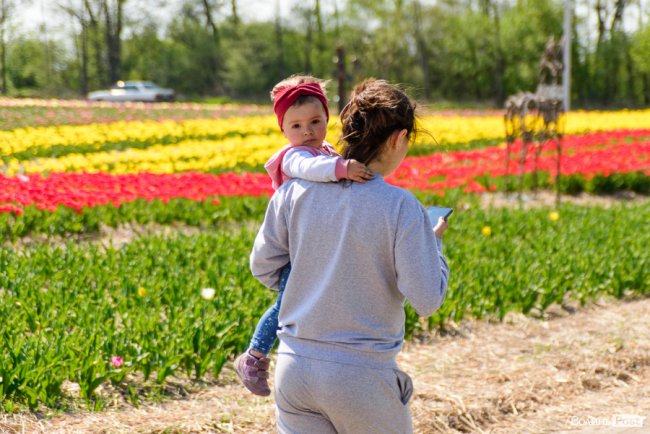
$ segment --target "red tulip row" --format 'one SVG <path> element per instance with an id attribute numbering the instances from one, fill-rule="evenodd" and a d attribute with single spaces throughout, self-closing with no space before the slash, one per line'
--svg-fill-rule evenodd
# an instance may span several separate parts
<path id="1" fill-rule="evenodd" d="M 117 207 L 124 203 L 132 202 L 139 198 L 150 201 L 157 199 L 166 202 L 175 198 L 184 198 L 196 201 L 216 200 L 220 196 L 258 196 L 272 193 L 271 184 L 266 174 L 237 174 L 229 173 L 218 175 L 193 172 L 176 174 L 164 175 L 143 173 L 139 174 L 118 175 L 102 174 L 54 173 L 46 178 L 38 174 L 26 176 L 6 177 L 0 175 L 0 212 L 11 212 L 21 215 L 23 207 L 35 205 L 39 209 L 54 211 L 59 204 L 74 209 L 80 213 L 84 207 L 93 207 L 103 205 L 111 205 Z"/>
<path id="2" fill-rule="evenodd" d="M 217 175 L 193 172 L 169 175 L 141 173 L 125 175 L 64 173 L 54 173 L 47 177 L 36 175 L 10 177 L 0 176 L 0 212 L 21 214 L 24 207 L 35 206 L 40 209 L 54 211 L 60 204 L 80 212 L 85 207 L 104 205 L 118 206 L 138 199 L 167 201 L 174 198 L 184 198 L 196 201 L 215 200 L 220 196 L 256 196 L 272 194 L 271 183 L 265 174 L 246 173 L 242 174 L 229 173 Z M 424 157 L 409 157 L 387 181 L 403 187 L 428 191 L 442 191 L 453 188 L 463 188 L 467 191 L 482 192 L 486 190 L 476 179 L 484 176 L 499 177 L 509 174 L 517 174 L 519 170 L 517 159 L 522 147 L 521 141 L 512 146 L 512 159 L 507 174 L 505 165 L 506 149 L 504 145 L 474 150 L 437 153 Z M 598 174 L 606 176 L 616 173 L 641 172 L 650 177 L 650 130 L 635 130 L 571 136 L 563 138 L 562 175 L 581 175 L 588 179 Z M 555 143 L 546 143 L 540 153 L 538 169 L 555 176 L 556 164 Z M 534 171 L 534 158 L 530 154 L 525 163 L 525 173 Z"/>
<path id="3" fill-rule="evenodd" d="M 516 141 L 512 146 L 508 168 L 506 173 L 506 162 L 507 150 L 505 145 L 490 147 L 468 151 L 437 153 L 422 157 L 407 158 L 398 169 L 388 180 L 392 183 L 401 187 L 433 191 L 440 191 L 461 187 L 470 192 L 486 192 L 485 187 L 477 182 L 477 178 L 485 176 L 497 177 L 519 174 L 519 159 L 522 148 L 522 141 Z M 586 180 L 598 175 L 608 176 L 615 173 L 641 172 L 650 177 L 650 130 L 607 132 L 565 137 L 562 142 L 561 174 L 565 176 L 572 175 L 582 175 Z M 553 178 L 557 171 L 557 160 L 556 143 L 548 142 L 542 146 L 536 170 L 547 172 Z M 530 148 L 524 166 L 524 173 L 532 173 L 535 168 L 534 150 Z"/>

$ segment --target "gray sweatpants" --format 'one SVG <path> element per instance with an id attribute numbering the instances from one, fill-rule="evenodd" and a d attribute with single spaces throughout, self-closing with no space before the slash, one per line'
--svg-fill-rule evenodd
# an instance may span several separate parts
<path id="1" fill-rule="evenodd" d="M 405 373 L 396 369 L 375 369 L 314 359 L 288 354 L 278 354 L 275 372 L 275 396 L 278 433 L 286 434 L 319 434 L 323 433 L 378 434 L 382 433 L 399 434 L 412 433 L 412 424 L 409 409 L 407 404 L 413 390 L 411 378 Z"/>

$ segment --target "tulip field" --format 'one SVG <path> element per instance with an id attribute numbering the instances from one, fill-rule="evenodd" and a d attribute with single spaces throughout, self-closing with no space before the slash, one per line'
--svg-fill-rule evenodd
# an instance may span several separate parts
<path id="1" fill-rule="evenodd" d="M 258 319 L 273 300 L 273 294 L 251 277 L 247 258 L 273 189 L 262 164 L 285 143 L 269 106 L 205 106 L 184 104 L 122 105 L 0 99 L 0 334 L 0 400 L 3 411 L 79 408 L 101 409 L 119 398 L 134 404 L 162 392 L 171 378 L 195 381 L 215 379 L 227 361 L 245 348 Z M 449 326 L 467 317 L 503 319 L 508 312 L 541 313 L 551 305 L 568 302 L 586 303 L 605 295 L 650 294 L 650 200 L 601 207 L 564 204 L 557 208 L 481 208 L 479 195 L 507 189 L 516 169 L 512 163 L 506 173 L 503 117 L 497 112 L 471 116 L 460 112 L 426 112 L 420 119 L 421 129 L 402 166 L 386 181 L 413 191 L 423 203 L 456 207 L 443 243 L 451 270 L 448 297 L 439 312 L 422 320 L 407 306 L 406 336 Z M 573 112 L 566 116 L 560 189 L 566 193 L 633 191 L 643 197 L 650 194 L 650 110 L 605 112 Z M 170 230 L 142 234 L 122 243 L 98 239 L 106 229 L 153 224 Z M 549 145 L 540 152 L 539 165 L 541 187 L 555 188 L 555 150 Z M 340 126 L 332 117 L 327 140 L 336 144 Z M 532 172 L 532 160 L 526 163 L 526 173 Z"/>

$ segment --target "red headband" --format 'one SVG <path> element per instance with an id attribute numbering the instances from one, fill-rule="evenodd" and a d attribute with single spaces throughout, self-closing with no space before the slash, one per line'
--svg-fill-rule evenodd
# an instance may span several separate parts
<path id="1" fill-rule="evenodd" d="M 327 119 L 329 120 L 329 114 L 327 100 L 319 84 L 311 82 L 312 83 L 304 83 L 282 89 L 278 93 L 274 101 L 274 111 L 277 117 L 280 128 L 282 130 L 283 119 L 287 110 L 289 109 L 300 96 L 314 96 L 321 102 L 325 111 Z"/>

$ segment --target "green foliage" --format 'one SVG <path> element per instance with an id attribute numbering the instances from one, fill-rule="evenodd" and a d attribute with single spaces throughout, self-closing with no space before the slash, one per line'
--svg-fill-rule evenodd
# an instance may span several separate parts
<path id="1" fill-rule="evenodd" d="M 517 6 L 504 12 L 500 23 L 502 45 L 505 58 L 504 86 L 506 94 L 512 94 L 519 90 L 534 91 L 539 79 L 538 74 L 539 62 L 549 37 L 553 36 L 558 40 L 562 34 L 562 9 L 560 3 L 547 0 L 530 2 L 519 2 Z M 532 8 L 528 3 L 535 3 Z"/>
<path id="2" fill-rule="evenodd" d="M 242 228 L 218 226 L 190 236 L 145 236 L 120 247 L 103 247 L 90 243 L 70 242 L 62 246 L 44 244 L 19 248 L 0 247 L 0 316 L 3 320 L 0 360 L 0 398 L 5 409 L 28 407 L 66 408 L 75 397 L 63 385 L 65 381 L 79 384 L 79 396 L 90 408 L 99 409 L 107 404 L 101 389 L 108 384 L 136 402 L 133 387 L 161 387 L 171 374 L 198 380 L 210 375 L 218 375 L 226 360 L 245 348 L 258 319 L 272 301 L 272 294 L 253 279 L 247 266 L 255 231 Z M 549 305 L 572 299 L 584 303 L 605 293 L 620 297 L 627 293 L 650 294 L 649 232 L 641 230 L 650 219 L 650 203 L 635 206 L 621 205 L 609 208 L 564 206 L 559 209 L 559 221 L 549 219 L 549 209 L 526 210 L 458 208 L 450 220 L 451 228 L 445 236 L 445 252 L 452 271 L 448 295 L 441 309 L 423 323 L 408 306 L 406 332 L 409 336 L 421 329 L 442 327 L 467 316 L 503 318 L 509 312 L 543 312 Z M 259 225 L 264 209 L 250 209 L 247 215 Z M 209 287 L 217 290 L 214 299 L 203 299 L 200 289 Z M 111 356 L 122 357 L 123 366 L 113 366 Z M 484 226 L 491 227 L 491 236 L 481 234 Z M 420 199 L 431 204 L 434 198 L 423 195 Z M 444 201 L 450 204 L 463 198 L 448 198 Z"/>
<path id="3" fill-rule="evenodd" d="M 455 212 L 450 220 L 452 229 L 445 235 L 445 252 L 453 272 L 447 298 L 441 309 L 428 320 L 429 327 L 443 327 L 448 320 L 459 321 L 467 315 L 479 318 L 489 317 L 501 319 L 510 311 L 540 314 L 552 304 L 575 300 L 582 304 L 605 294 L 621 297 L 628 292 L 650 293 L 650 272 L 647 246 L 650 239 L 638 229 L 650 218 L 650 203 L 642 206 L 617 206 L 612 208 L 563 206 L 559 209 L 559 221 L 549 219 L 549 209 L 525 210 L 502 209 L 485 211 L 477 209 L 467 212 Z M 482 235 L 483 226 L 491 227 L 491 236 Z"/>
<path id="4" fill-rule="evenodd" d="M 180 93 L 193 94 L 213 93 L 221 86 L 218 73 L 222 60 L 222 54 L 208 30 L 194 20 L 184 17 L 180 17 L 172 22 L 168 28 L 170 40 L 165 51 L 164 62 L 160 67 L 164 68 L 167 79 L 167 83 Z M 142 53 L 138 51 L 133 54 L 138 56 Z"/>
<path id="5" fill-rule="evenodd" d="M 560 191 L 565 194 L 575 195 L 583 192 L 610 195 L 622 190 L 632 191 L 642 194 L 648 194 L 650 190 L 650 177 L 641 172 L 632 172 L 628 173 L 615 173 L 607 175 L 599 175 L 589 178 L 579 174 L 565 175 L 560 178 Z M 496 178 L 485 176 L 476 180 L 488 189 L 493 188 L 499 191 L 514 192 L 518 190 L 520 178 L 512 176 Z M 523 191 L 529 191 L 534 188 L 540 188 L 555 189 L 554 180 L 550 178 L 548 172 L 538 172 L 536 177 L 532 174 L 526 174 L 523 179 Z"/>
<path id="6" fill-rule="evenodd" d="M 360 80 L 371 76 L 405 84 L 419 97 L 460 101 L 479 101 L 500 104 L 503 97 L 521 90 L 534 91 L 538 81 L 539 62 L 548 38 L 562 36 L 563 3 L 557 0 L 460 2 L 390 1 L 347 0 L 337 3 L 334 9 L 323 7 L 320 1 L 296 6 L 288 16 L 234 23 L 223 4 L 219 13 L 214 14 L 216 33 L 206 22 L 203 9 L 195 2 L 182 2 L 178 15 L 163 28 L 153 17 L 134 26 L 128 22 L 122 35 L 122 79 L 150 79 L 163 86 L 175 88 L 181 99 L 215 96 L 251 101 L 268 101 L 268 93 L 274 83 L 291 74 L 308 73 L 328 79 L 336 79 L 336 67 L 332 61 L 339 44 L 345 49 L 347 89 Z M 595 45 L 588 36 L 597 34 L 594 22 L 586 19 L 587 12 L 593 14 L 594 5 L 587 5 L 593 10 L 579 9 L 574 22 L 572 61 L 573 99 L 584 106 L 650 105 L 650 75 L 647 26 L 636 31 L 626 31 L 626 22 L 611 27 L 611 14 L 607 17 L 603 33 Z M 107 85 L 106 44 L 102 19 L 75 36 L 75 41 L 46 41 L 38 36 L 8 40 L 9 88 L 13 95 L 70 95 L 82 89 L 82 41 L 87 50 L 86 86 L 91 90 Z M 75 46 L 77 51 L 65 50 L 66 46 Z"/>
<path id="7" fill-rule="evenodd" d="M 176 67 L 181 59 L 176 59 L 175 55 L 180 54 L 178 50 L 174 50 L 174 44 L 167 40 L 162 40 L 158 37 L 156 24 L 152 22 L 144 25 L 139 32 L 133 34 L 129 40 L 125 41 L 124 48 L 124 54 L 123 68 L 128 72 L 124 77 L 125 79 L 136 80 L 141 80 L 145 79 L 153 81 L 164 87 L 169 86 L 177 86 L 172 77 L 175 72 L 172 68 Z"/>
<path id="8" fill-rule="evenodd" d="M 641 75 L 636 82 L 641 84 L 633 91 L 642 104 L 646 105 L 650 104 L 650 26 L 646 26 L 646 28 L 638 32 L 633 36 L 630 51 L 630 56 L 633 62 L 634 67 Z"/>
<path id="9" fill-rule="evenodd" d="M 253 23 L 241 29 L 238 40 L 229 41 L 226 49 L 229 53 L 225 60 L 223 79 L 230 92 L 244 98 L 252 98 L 267 94 L 282 75 L 278 61 L 280 54 L 276 46 L 268 43 L 277 38 L 276 29 L 272 23 Z M 268 95 L 262 102 L 270 102 Z"/>
<path id="10" fill-rule="evenodd" d="M 6 63 L 9 83 L 14 92 L 20 95 L 29 96 L 38 91 L 47 95 L 56 91 L 60 86 L 61 77 L 54 72 L 63 69 L 66 61 L 65 51 L 60 43 L 56 41 L 43 41 L 35 37 L 21 37 L 12 41 L 8 46 Z"/>
<path id="11" fill-rule="evenodd" d="M 477 100 L 485 99 L 491 95 L 494 79 L 494 71 L 496 67 L 496 52 L 495 39 L 497 35 L 490 18 L 477 12 L 449 16 L 439 24 L 445 29 L 437 42 L 440 52 L 437 64 L 434 68 L 440 72 L 440 86 L 443 96 L 449 98 Z M 451 60 L 443 64 L 444 58 Z"/>
<path id="12" fill-rule="evenodd" d="M 645 74 L 650 74 L 650 25 L 644 29 L 636 33 L 633 38 L 630 53 L 634 61 L 637 70 Z"/>
<path id="13" fill-rule="evenodd" d="M 407 79 L 417 67 L 417 61 L 415 57 L 407 54 L 409 50 L 409 40 L 406 35 L 411 36 L 411 17 L 407 8 L 406 2 L 379 2 L 357 1 L 352 0 L 348 2 L 346 13 L 352 17 L 342 34 L 349 54 L 358 59 L 358 71 L 354 71 L 359 78 L 373 76 L 386 79 L 393 82 L 402 82 L 413 83 L 413 79 Z"/>
<path id="14" fill-rule="evenodd" d="M 110 381 L 115 388 L 127 390 L 125 377 L 137 371 L 161 385 L 172 374 L 200 379 L 211 369 L 218 373 L 228 355 L 242 350 L 254 325 L 255 319 L 270 302 L 270 291 L 264 291 L 247 270 L 247 257 L 254 234 L 247 231 L 230 232 L 222 230 L 197 236 L 166 239 L 158 237 L 143 238 L 119 249 L 102 249 L 70 243 L 64 247 L 40 246 L 17 253 L 7 249 L 0 249 L 0 286 L 2 293 L 0 308 L 4 322 L 3 348 L 0 352 L 0 398 L 35 408 L 42 404 L 52 407 L 65 406 L 70 396 L 62 396 L 61 385 L 65 379 L 80 385 L 80 397 L 88 400 L 95 409 L 103 404 L 97 388 Z M 211 300 L 201 298 L 201 288 L 217 288 L 217 296 Z M 125 363 L 120 367 L 111 365 L 111 356 L 121 356 Z"/>
<path id="15" fill-rule="evenodd" d="M 22 215 L 16 216 L 0 212 L 0 240 L 16 240 L 27 235 L 41 234 L 46 235 L 97 234 L 102 226 L 115 227 L 125 223 L 140 224 L 156 223 L 165 225 L 179 223 L 197 227 L 217 227 L 229 222 L 242 222 L 250 217 L 263 214 L 268 201 L 266 197 L 247 197 L 221 197 L 219 205 L 210 201 L 200 202 L 184 199 L 172 199 L 166 203 L 156 200 L 150 202 L 141 199 L 115 207 L 110 205 L 84 209 L 82 213 L 78 213 L 71 209 L 61 206 L 54 212 L 40 210 L 35 207 L 26 207 Z"/>

